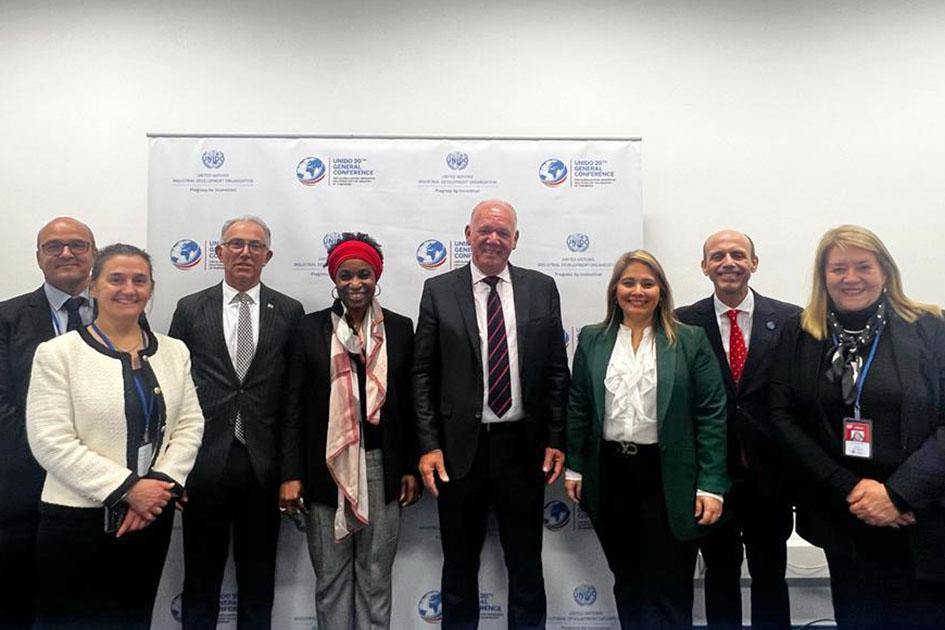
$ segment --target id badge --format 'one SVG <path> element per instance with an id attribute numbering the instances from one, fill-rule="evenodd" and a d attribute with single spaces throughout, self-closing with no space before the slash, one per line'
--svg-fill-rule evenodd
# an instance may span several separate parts
<path id="1" fill-rule="evenodd" d="M 140 478 L 146 476 L 150 470 L 153 453 L 153 447 L 152 443 L 148 442 L 139 447 L 137 455 L 137 474 Z"/>
<path id="2" fill-rule="evenodd" d="M 868 459 L 872 458 L 872 421 L 867 419 L 857 419 L 848 417 L 844 419 L 844 456 Z"/>

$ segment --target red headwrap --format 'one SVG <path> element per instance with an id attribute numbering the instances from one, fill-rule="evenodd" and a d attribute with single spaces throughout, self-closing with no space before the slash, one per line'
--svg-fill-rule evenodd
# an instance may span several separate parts
<path id="1" fill-rule="evenodd" d="M 342 242 L 335 246 L 328 258 L 327 264 L 330 278 L 334 281 L 339 267 L 345 261 L 351 259 L 358 259 L 367 262 L 372 268 L 376 279 L 380 279 L 383 269 L 383 261 L 375 248 L 364 241 L 356 240 L 349 240 Z"/>

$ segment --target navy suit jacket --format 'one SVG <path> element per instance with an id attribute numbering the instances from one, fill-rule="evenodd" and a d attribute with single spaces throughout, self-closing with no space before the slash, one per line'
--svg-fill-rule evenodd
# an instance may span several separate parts
<path id="1" fill-rule="evenodd" d="M 38 345 L 56 336 L 44 288 L 40 286 L 38 290 L 0 302 L 0 522 L 15 520 L 35 515 L 45 476 L 45 472 L 33 457 L 27 441 L 25 429 L 25 406 L 33 357 Z"/>
<path id="2" fill-rule="evenodd" d="M 471 271 L 467 266 L 427 280 L 424 285 L 415 339 L 413 386 L 417 420 L 417 437 L 420 454 L 441 448 L 450 477 L 461 478 L 470 470 L 477 449 L 481 424 L 484 381 Z M 569 375 L 560 310 L 560 298 L 553 278 L 541 273 L 508 265 L 514 294 L 519 372 L 525 417 L 526 440 L 531 452 L 522 455 L 534 457 L 540 463 L 545 447 L 565 448 L 564 419 L 569 383 Z"/>
<path id="3" fill-rule="evenodd" d="M 765 487 L 776 493 L 781 491 L 784 482 L 780 465 L 782 448 L 778 446 L 773 434 L 769 414 L 769 383 L 775 347 L 785 322 L 802 310 L 799 306 L 768 298 L 752 290 L 755 304 L 747 357 L 740 382 L 736 384 L 731 373 L 721 337 L 712 296 L 676 310 L 678 321 L 703 328 L 719 362 L 728 399 L 728 469 L 736 484 L 746 473 L 742 460 L 744 456 L 753 475 L 761 478 Z"/>

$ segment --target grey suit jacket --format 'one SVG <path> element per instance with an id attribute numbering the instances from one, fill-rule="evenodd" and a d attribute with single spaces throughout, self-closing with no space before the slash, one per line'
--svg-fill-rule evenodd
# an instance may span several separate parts
<path id="1" fill-rule="evenodd" d="M 188 480 L 188 487 L 194 490 L 212 490 L 221 476 L 234 436 L 234 424 L 238 409 L 243 424 L 249 457 L 257 477 L 265 487 L 278 483 L 278 427 L 281 415 L 289 336 L 303 315 L 303 306 L 296 300 L 261 284 L 259 338 L 252 362 L 244 380 L 240 382 L 229 355 L 223 329 L 223 296 L 221 283 L 179 300 L 168 334 L 185 342 L 192 354 L 192 373 L 206 421 L 203 441 L 193 470 Z"/>

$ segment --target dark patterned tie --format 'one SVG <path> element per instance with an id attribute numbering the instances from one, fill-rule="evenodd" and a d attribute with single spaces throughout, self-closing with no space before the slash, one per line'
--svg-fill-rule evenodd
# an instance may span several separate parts
<path id="1" fill-rule="evenodd" d="M 737 385 L 740 381 L 747 356 L 747 352 L 742 331 L 737 322 L 737 317 L 738 311 L 734 309 L 730 309 L 726 313 L 731 323 L 729 345 L 729 360 L 732 377 Z"/>
<path id="2" fill-rule="evenodd" d="M 490 288 L 487 304 L 488 365 L 489 373 L 488 381 L 489 385 L 488 404 L 497 417 L 501 418 L 509 409 L 512 403 L 510 373 L 509 352 L 502 304 L 497 289 L 497 285 L 500 280 L 497 276 L 489 276 L 482 279 Z"/>
<path id="3" fill-rule="evenodd" d="M 237 343 L 235 365 L 235 370 L 242 383 L 246 375 L 254 355 L 255 347 L 250 309 L 252 298 L 245 293 L 241 292 L 235 296 L 234 301 L 239 301 L 239 309 L 237 327 Z M 240 412 L 238 408 L 234 426 L 234 435 L 240 442 L 245 444 L 246 439 Z"/>
<path id="4" fill-rule="evenodd" d="M 79 310 L 85 303 L 85 298 L 80 296 L 71 297 L 63 304 L 68 316 L 66 331 L 71 331 L 81 327 L 82 326 L 82 322 Z"/>

